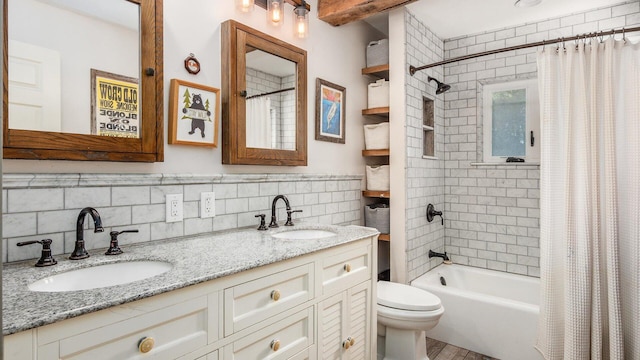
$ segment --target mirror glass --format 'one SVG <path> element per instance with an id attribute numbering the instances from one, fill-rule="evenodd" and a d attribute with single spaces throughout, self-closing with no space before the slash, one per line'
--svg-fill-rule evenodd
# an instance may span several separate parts
<path id="1" fill-rule="evenodd" d="M 246 147 L 255 148 L 289 150 L 296 150 L 296 64 L 291 61 L 252 47 L 247 47 L 246 62 Z"/>
<path id="2" fill-rule="evenodd" d="M 9 95 L 8 117 L 10 129 L 28 130 L 140 138 L 141 102 L 138 79 L 141 64 L 140 51 L 140 5 L 136 2 L 125 0 L 8 0 L 8 65 Z"/>

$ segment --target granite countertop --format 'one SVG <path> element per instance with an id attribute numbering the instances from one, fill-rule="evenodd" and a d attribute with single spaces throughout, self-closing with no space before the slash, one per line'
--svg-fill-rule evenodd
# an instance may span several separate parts
<path id="1" fill-rule="evenodd" d="M 129 302 L 269 264 L 372 236 L 378 234 L 377 230 L 358 226 L 336 226 L 299 223 L 292 227 L 282 227 L 258 232 L 254 227 L 216 233 L 129 245 L 120 245 L 124 253 L 117 256 L 104 256 L 105 249 L 89 251 L 91 257 L 81 260 L 68 260 L 68 254 L 54 256 L 59 264 L 38 269 L 34 265 L 36 260 L 32 260 L 4 265 L 2 277 L 3 323 L 3 334 L 8 335 Z M 37 280 L 70 270 L 104 264 L 136 260 L 153 260 L 169 262 L 174 266 L 169 271 L 151 278 L 122 285 L 87 290 L 66 292 L 34 292 L 29 290 L 27 285 Z M 338 235 L 320 239 L 290 240 L 273 238 L 271 234 L 297 229 L 315 229 L 332 231 Z"/>

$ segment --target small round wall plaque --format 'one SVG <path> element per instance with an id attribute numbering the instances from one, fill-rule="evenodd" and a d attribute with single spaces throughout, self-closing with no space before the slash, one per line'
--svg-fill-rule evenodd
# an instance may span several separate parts
<path id="1" fill-rule="evenodd" d="M 188 57 L 184 60 L 185 68 L 188 72 L 192 74 L 196 74 L 200 72 L 200 64 L 198 60 L 193 56 L 195 55 L 191 53 Z"/>

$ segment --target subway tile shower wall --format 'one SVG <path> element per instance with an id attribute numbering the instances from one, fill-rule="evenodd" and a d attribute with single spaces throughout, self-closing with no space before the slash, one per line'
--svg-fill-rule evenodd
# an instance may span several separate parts
<path id="1" fill-rule="evenodd" d="M 443 78 L 442 67 L 437 67 L 428 71 L 419 72 L 412 76 L 405 72 L 406 92 L 406 145 L 407 149 L 406 198 L 407 279 L 411 281 L 440 263 L 435 259 L 428 259 L 429 249 L 440 252 L 445 251 L 444 242 L 445 230 L 439 221 L 427 222 L 425 213 L 428 203 L 433 203 L 438 210 L 444 208 L 444 145 L 444 96 L 435 94 L 436 87 L 427 83 L 427 75 L 432 76 L 440 80 Z M 405 13 L 406 35 L 406 69 L 410 65 L 433 63 L 443 59 L 444 47 L 443 42 L 411 13 L 407 9 Z M 435 154 L 433 158 L 423 158 L 423 96 L 434 101 Z"/>
<path id="2" fill-rule="evenodd" d="M 259 222 L 253 215 L 260 213 L 271 214 L 271 202 L 274 196 L 281 194 L 287 195 L 293 210 L 304 210 L 293 218 L 310 222 L 340 225 L 361 224 L 361 176 L 291 174 L 281 175 L 215 175 L 209 176 L 152 174 L 138 175 L 78 174 L 4 174 L 3 179 L 3 255 L 3 262 L 11 262 L 40 257 L 39 247 L 17 247 L 16 242 L 51 238 L 54 255 L 70 253 L 74 247 L 76 220 L 81 209 L 89 205 L 99 210 L 105 230 L 102 234 L 85 231 L 86 249 L 107 248 L 110 240 L 109 232 L 114 230 L 139 229 L 139 234 L 123 234 L 120 240 L 122 245 L 168 239 L 248 226 L 258 226 Z M 183 194 L 184 221 L 165 223 L 165 198 L 166 194 Z M 215 192 L 215 218 L 199 218 L 199 204 L 201 192 Z M 281 201 L 278 205 L 278 220 L 287 218 Z M 85 227 L 89 226 L 90 221 L 85 221 Z"/>
<path id="3" fill-rule="evenodd" d="M 445 234 L 446 250 L 451 253 L 453 262 L 539 277 L 539 167 L 535 165 L 502 165 L 478 166 L 470 164 L 482 161 L 482 87 L 486 84 L 516 79 L 535 78 L 537 74 L 535 47 L 487 56 L 450 64 L 444 66 L 444 81 L 453 87 L 445 95 L 445 209 L 446 229 Z M 498 30 L 445 40 L 444 45 L 444 58 L 450 58 L 520 44 L 564 37 L 614 28 L 638 26 L 640 22 L 640 3 L 636 0 L 594 10 Z M 547 47 L 555 50 L 556 44 Z"/>

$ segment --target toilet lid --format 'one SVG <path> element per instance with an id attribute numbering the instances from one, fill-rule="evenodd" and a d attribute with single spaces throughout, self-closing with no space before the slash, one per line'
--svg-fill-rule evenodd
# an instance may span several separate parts
<path id="1" fill-rule="evenodd" d="M 441 306 L 441 302 L 438 297 L 427 291 L 411 286 L 403 284 L 384 281 L 377 282 L 377 304 L 393 308 L 406 310 L 421 311 L 438 310 Z"/>

